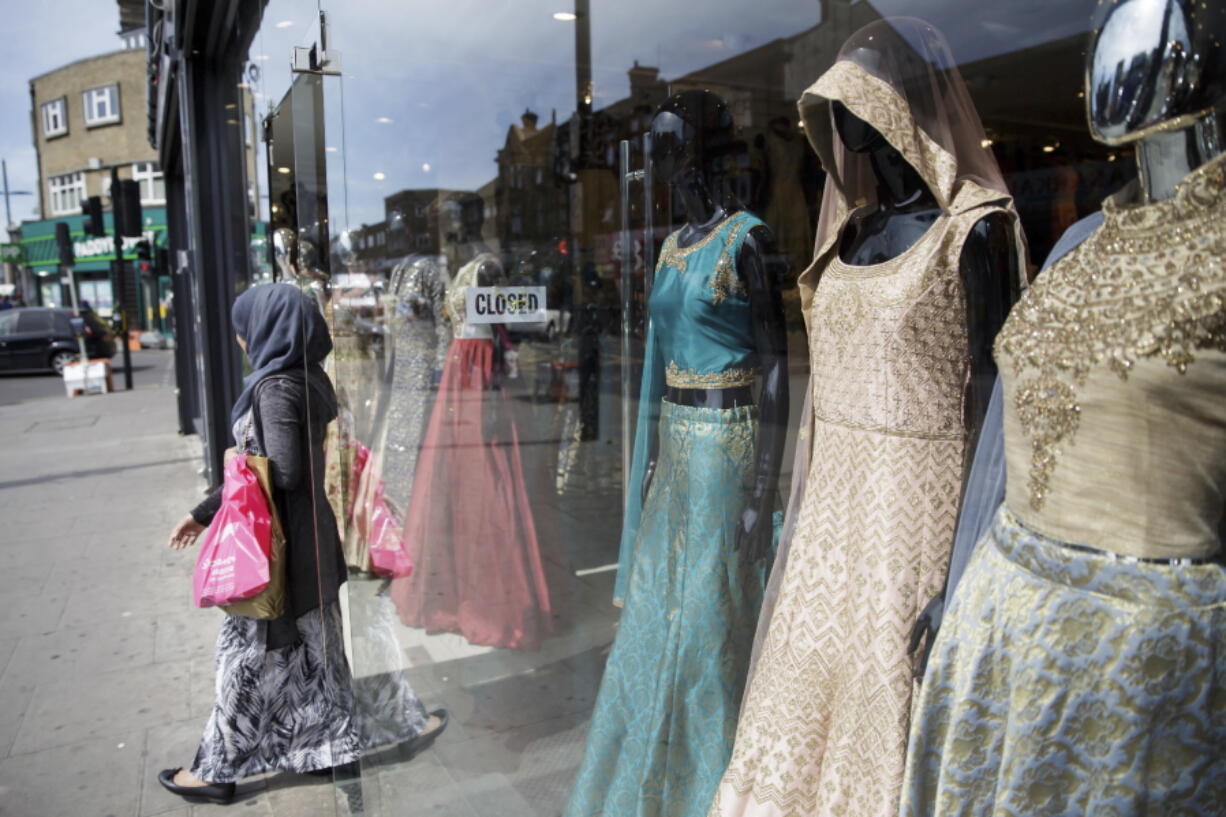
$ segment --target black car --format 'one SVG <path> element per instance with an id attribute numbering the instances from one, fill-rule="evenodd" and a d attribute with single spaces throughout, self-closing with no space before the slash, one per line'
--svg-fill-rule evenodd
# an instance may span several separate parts
<path id="1" fill-rule="evenodd" d="M 79 355 L 79 345 L 71 321 L 73 315 L 70 309 L 27 307 L 0 311 L 0 371 L 29 370 L 52 370 L 60 374 L 65 364 L 75 361 Z M 111 358 L 117 351 L 112 332 L 96 314 L 87 311 L 83 316 L 86 350 L 90 358 Z"/>

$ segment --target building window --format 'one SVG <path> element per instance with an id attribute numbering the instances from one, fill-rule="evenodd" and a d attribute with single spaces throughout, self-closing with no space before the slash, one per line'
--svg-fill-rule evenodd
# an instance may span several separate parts
<path id="1" fill-rule="evenodd" d="M 49 138 L 66 134 L 68 131 L 65 98 L 60 98 L 41 105 L 43 133 L 45 137 Z"/>
<path id="2" fill-rule="evenodd" d="M 96 126 L 120 122 L 119 97 L 118 84 L 113 84 L 83 91 L 83 102 L 86 126 Z"/>
<path id="3" fill-rule="evenodd" d="M 423 234 L 416 237 L 416 242 L 419 249 L 428 249 L 430 246 L 430 236 Z"/>
<path id="4" fill-rule="evenodd" d="M 81 211 L 81 202 L 85 195 L 85 181 L 83 172 L 76 172 L 48 178 L 49 190 L 50 211 L 52 215 L 65 215 L 70 214 L 79 215 Z"/>
<path id="5" fill-rule="evenodd" d="M 165 184 L 163 174 L 155 162 L 138 162 L 133 165 L 132 172 L 132 178 L 139 183 L 141 192 L 140 196 L 142 205 L 164 204 L 166 200 L 165 191 Z"/>

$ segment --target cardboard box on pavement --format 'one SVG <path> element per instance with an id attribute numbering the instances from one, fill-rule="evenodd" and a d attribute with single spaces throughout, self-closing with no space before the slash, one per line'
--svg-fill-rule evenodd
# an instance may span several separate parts
<path id="1" fill-rule="evenodd" d="M 71 398 L 79 394 L 95 393 L 94 394 L 108 393 L 114 390 L 113 384 L 111 362 L 106 359 L 91 359 L 88 363 L 88 370 L 79 362 L 68 363 L 64 366 L 63 375 L 67 396 Z"/>

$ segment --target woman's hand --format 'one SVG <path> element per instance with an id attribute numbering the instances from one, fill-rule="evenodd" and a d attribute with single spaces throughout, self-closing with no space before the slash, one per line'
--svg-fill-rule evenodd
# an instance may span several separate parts
<path id="1" fill-rule="evenodd" d="M 756 562 L 772 554 L 774 539 L 774 519 L 768 504 L 760 500 L 751 499 L 743 511 L 740 523 L 736 533 L 735 548 L 752 562 Z"/>
<path id="2" fill-rule="evenodd" d="M 188 514 L 173 529 L 168 542 L 170 549 L 181 550 L 194 545 L 196 540 L 205 527 Z"/>

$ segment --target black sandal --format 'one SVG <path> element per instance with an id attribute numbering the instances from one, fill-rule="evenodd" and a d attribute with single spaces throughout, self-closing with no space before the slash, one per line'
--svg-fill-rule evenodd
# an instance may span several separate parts
<path id="1" fill-rule="evenodd" d="M 429 748 L 447 727 L 449 720 L 449 715 L 446 709 L 439 709 L 428 713 L 432 716 L 439 718 L 440 722 L 436 728 L 429 732 L 420 734 L 402 744 L 402 751 L 406 753 L 409 761 L 421 752 Z"/>
<path id="2" fill-rule="evenodd" d="M 182 797 L 190 802 L 207 802 L 222 805 L 227 805 L 233 800 L 236 787 L 235 782 L 223 783 L 210 783 L 200 786 L 181 786 L 173 782 L 175 776 L 181 768 L 165 769 L 158 774 L 158 782 L 168 791 Z"/>

